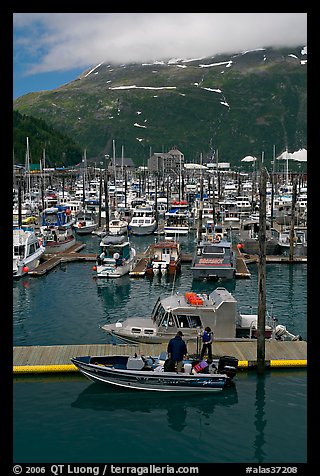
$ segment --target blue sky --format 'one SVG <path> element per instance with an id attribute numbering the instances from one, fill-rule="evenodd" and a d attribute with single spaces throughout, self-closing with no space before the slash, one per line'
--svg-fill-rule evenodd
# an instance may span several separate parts
<path id="1" fill-rule="evenodd" d="M 13 81 L 14 99 L 30 92 L 53 89 L 73 80 L 85 70 L 103 62 L 119 64 L 131 62 L 143 62 L 174 58 L 198 58 L 223 53 L 233 53 L 271 46 L 288 46 L 307 45 L 307 13 L 13 13 Z"/>

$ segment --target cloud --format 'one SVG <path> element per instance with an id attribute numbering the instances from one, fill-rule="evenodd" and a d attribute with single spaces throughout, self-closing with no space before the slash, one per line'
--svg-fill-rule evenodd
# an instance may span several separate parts
<path id="1" fill-rule="evenodd" d="M 133 62 L 143 62 L 173 58 L 199 58 L 222 53 L 230 53 L 271 46 L 294 46 L 307 44 L 307 13 L 302 13 L 15 13 L 13 17 L 14 27 L 14 54 L 23 61 L 30 74 L 71 70 L 75 68 L 87 68 L 97 63 L 106 62 L 118 64 Z"/>

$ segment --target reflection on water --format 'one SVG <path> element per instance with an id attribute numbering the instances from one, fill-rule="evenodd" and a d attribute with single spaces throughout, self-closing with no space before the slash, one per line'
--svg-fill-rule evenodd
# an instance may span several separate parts
<path id="1" fill-rule="evenodd" d="M 213 414 L 217 406 L 229 407 L 239 402 L 236 387 L 234 385 L 227 389 L 213 394 L 173 394 L 169 392 L 155 392 L 133 391 L 130 389 L 124 389 L 92 383 L 80 393 L 71 406 L 85 410 L 89 409 L 97 411 L 110 412 L 121 410 L 139 413 L 151 413 L 155 410 L 166 410 L 167 414 L 167 423 L 169 427 L 178 432 L 180 432 L 185 428 L 187 415 L 189 410 L 197 410 L 199 414 L 206 417 Z"/>
<path id="2" fill-rule="evenodd" d="M 220 280 L 215 281 L 213 280 L 197 280 L 193 279 L 192 282 L 192 291 L 199 293 L 208 293 L 208 289 L 210 290 L 209 293 L 210 293 L 219 287 L 223 287 L 229 291 L 231 293 L 235 292 L 236 286 L 236 279 Z"/>
<path id="3" fill-rule="evenodd" d="M 163 392 L 134 391 L 90 382 L 80 373 L 43 375 L 19 375 L 14 378 L 14 445 L 16 462 L 114 462 L 131 463 L 146 462 L 235 463 L 239 462 L 264 463 L 297 463 L 306 461 L 306 369 L 275 369 L 266 371 L 265 377 L 259 378 L 255 371 L 239 371 L 234 386 L 221 392 L 206 394 L 174 394 Z"/>
<path id="4" fill-rule="evenodd" d="M 257 380 L 256 389 L 255 396 L 256 394 L 255 405 L 255 417 L 254 422 L 256 430 L 254 442 L 254 459 L 252 460 L 259 462 L 259 463 L 264 461 L 266 455 L 263 449 L 265 442 L 265 435 L 264 431 L 267 423 L 265 413 L 265 375 L 257 375 Z"/>

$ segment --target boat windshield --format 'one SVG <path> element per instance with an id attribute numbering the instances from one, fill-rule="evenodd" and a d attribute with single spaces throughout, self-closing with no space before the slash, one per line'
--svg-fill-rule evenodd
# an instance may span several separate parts
<path id="1" fill-rule="evenodd" d="M 118 259 L 128 259 L 128 258 L 130 254 L 129 245 L 124 247 L 122 246 L 112 245 L 109 245 L 105 246 L 101 246 L 101 251 L 105 252 L 105 257 L 108 258 L 114 258 L 115 253 L 116 254 L 120 254 L 119 255 Z"/>
<path id="2" fill-rule="evenodd" d="M 222 255 L 227 251 L 226 248 L 212 245 L 208 245 L 203 247 L 202 252 L 204 254 L 213 254 Z"/>
<path id="3" fill-rule="evenodd" d="M 165 313 L 166 312 L 161 303 L 159 298 L 156 303 L 153 310 L 151 317 L 153 321 L 154 322 L 155 322 L 159 325 L 160 322 Z"/>
<path id="4" fill-rule="evenodd" d="M 196 328 L 201 327 L 201 321 L 199 316 L 197 315 L 191 315 L 179 314 L 175 316 L 178 322 L 178 327 L 183 328 Z"/>

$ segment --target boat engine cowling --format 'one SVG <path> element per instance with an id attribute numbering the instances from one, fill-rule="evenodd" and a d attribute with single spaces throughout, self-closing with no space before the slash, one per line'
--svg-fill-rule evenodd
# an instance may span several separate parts
<path id="1" fill-rule="evenodd" d="M 281 340 L 293 340 L 291 341 L 301 340 L 301 339 L 300 335 L 295 335 L 289 332 L 284 325 L 277 325 L 275 329 L 275 335 L 276 339 Z"/>
<path id="2" fill-rule="evenodd" d="M 232 356 L 222 356 L 219 358 L 218 367 L 218 371 L 219 373 L 223 373 L 225 374 L 232 379 L 236 374 L 237 373 L 238 365 L 238 359 Z"/>

